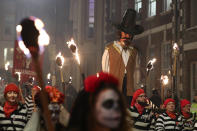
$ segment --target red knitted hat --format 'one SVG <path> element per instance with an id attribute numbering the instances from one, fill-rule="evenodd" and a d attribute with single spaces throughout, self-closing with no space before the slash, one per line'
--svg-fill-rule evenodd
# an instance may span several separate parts
<path id="1" fill-rule="evenodd" d="M 94 92 L 96 89 L 97 88 L 99 87 L 101 83 L 105 83 L 117 85 L 118 87 L 119 82 L 118 84 L 118 79 L 116 78 L 112 75 L 108 73 L 101 72 L 99 73 L 98 73 L 95 75 L 90 76 L 86 78 L 84 82 L 85 84 L 85 91 L 90 92 Z"/>
<path id="2" fill-rule="evenodd" d="M 175 100 L 171 98 L 169 98 L 165 100 L 164 103 L 165 108 L 166 106 L 169 102 L 171 102 L 175 103 Z"/>
<path id="3" fill-rule="evenodd" d="M 131 104 L 131 106 L 134 106 L 135 103 L 137 98 L 139 95 L 144 93 L 144 90 L 142 89 L 138 89 L 134 92 Z"/>
<path id="4" fill-rule="evenodd" d="M 7 92 L 12 91 L 17 92 L 15 93 L 19 93 L 19 89 L 17 85 L 13 83 L 8 84 L 5 88 L 4 93 L 5 96 L 7 93 Z"/>
<path id="5" fill-rule="evenodd" d="M 184 99 L 180 101 L 181 107 L 181 109 L 187 105 L 187 104 L 191 104 L 188 100 Z"/>

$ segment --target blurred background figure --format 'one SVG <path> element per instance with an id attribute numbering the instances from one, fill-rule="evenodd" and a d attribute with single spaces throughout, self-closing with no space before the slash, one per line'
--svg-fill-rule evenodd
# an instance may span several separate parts
<path id="1" fill-rule="evenodd" d="M 161 107 L 159 106 L 163 103 L 161 103 L 161 98 L 159 94 L 157 89 L 153 88 L 152 91 L 152 96 L 150 97 L 150 101 L 153 101 L 151 102 L 159 108 Z"/>
<path id="2" fill-rule="evenodd" d="M 29 120 L 30 119 L 33 112 L 33 109 L 34 111 L 36 107 L 35 102 L 35 98 L 34 100 L 35 95 L 39 92 L 41 88 L 37 86 L 33 86 L 33 88 L 31 88 L 31 94 L 26 97 L 25 98 L 25 103 L 28 109 L 28 115 L 27 113 L 28 119 Z"/>
<path id="3" fill-rule="evenodd" d="M 69 114 L 66 109 L 62 105 L 64 101 L 64 96 L 59 90 L 54 87 L 50 86 L 46 86 L 45 89 L 46 90 L 49 103 L 48 108 L 51 114 L 52 125 L 53 123 L 55 130 L 56 131 L 64 131 L 66 126 L 67 126 L 69 119 Z M 36 108 L 33 113 L 24 130 L 25 131 L 47 131 L 45 122 L 44 121 L 43 112 L 43 108 L 40 101 L 40 92 L 36 93 L 36 94 L 34 98 L 35 100 Z"/>
<path id="4" fill-rule="evenodd" d="M 20 96 L 19 89 L 17 85 L 13 83 L 9 83 L 5 88 L 4 93 L 5 100 L 6 100 L 3 106 L 0 106 L 0 130 L 6 131 L 11 130 L 15 131 L 19 131 L 23 130 L 27 122 L 27 109 L 24 104 L 21 104 L 20 101 Z"/>
<path id="5" fill-rule="evenodd" d="M 71 116 L 68 129 L 70 131 L 106 131 L 104 130 L 123 131 L 128 130 L 127 127 L 126 118 L 125 120 L 126 114 L 126 108 L 121 94 L 117 87 L 118 87 L 118 80 L 109 74 L 108 73 L 104 73 L 100 72 L 102 73 L 97 73 L 97 75 L 90 76 L 85 79 L 85 89 L 81 91 L 78 95 L 71 112 Z"/>

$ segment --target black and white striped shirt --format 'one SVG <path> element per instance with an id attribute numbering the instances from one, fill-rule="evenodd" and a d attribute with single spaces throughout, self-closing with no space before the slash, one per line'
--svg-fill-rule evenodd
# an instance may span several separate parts
<path id="1" fill-rule="evenodd" d="M 191 113 L 190 117 L 188 119 L 184 118 L 184 116 L 182 116 L 183 118 L 183 127 L 184 127 L 183 131 L 193 131 L 194 129 L 194 127 L 196 119 L 196 114 Z"/>
<path id="2" fill-rule="evenodd" d="M 31 117 L 34 109 L 34 104 L 33 100 L 32 95 L 30 95 L 25 98 L 25 103 L 27 107 L 28 111 L 27 113 L 28 121 Z"/>
<path id="3" fill-rule="evenodd" d="M 171 119 L 168 115 L 167 113 L 163 113 L 160 115 L 159 116 L 156 121 L 155 128 L 156 131 L 178 131 L 182 130 L 183 126 L 183 123 L 182 116 L 177 114 L 177 118 L 175 119 Z"/>
<path id="4" fill-rule="evenodd" d="M 6 131 L 10 130 L 8 131 L 22 131 L 24 128 L 27 122 L 27 109 L 25 105 L 19 104 L 18 109 L 16 110 L 11 114 L 9 118 L 6 117 L 2 106 L 0 106 L 0 130 Z"/>
<path id="5" fill-rule="evenodd" d="M 131 106 L 133 107 L 130 107 L 130 115 L 132 118 L 134 122 L 133 124 L 133 128 L 139 130 L 146 130 L 146 131 L 150 129 L 150 127 L 152 120 L 153 116 L 151 115 L 153 115 L 151 111 L 151 109 L 146 109 L 146 107 L 141 115 L 140 115 L 136 107 L 135 106 Z"/>

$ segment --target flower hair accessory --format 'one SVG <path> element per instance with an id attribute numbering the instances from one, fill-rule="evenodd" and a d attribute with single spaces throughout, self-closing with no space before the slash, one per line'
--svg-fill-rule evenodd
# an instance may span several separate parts
<path id="1" fill-rule="evenodd" d="M 50 100 L 51 102 L 58 103 L 60 104 L 64 102 L 64 94 L 59 91 L 59 90 L 54 87 L 50 86 L 46 86 L 45 89 L 48 94 L 49 94 Z"/>
<path id="2" fill-rule="evenodd" d="M 85 84 L 85 91 L 88 92 L 93 92 L 102 84 L 100 83 L 113 84 L 117 86 L 118 86 L 119 82 L 118 84 L 118 79 L 116 78 L 112 75 L 108 73 L 107 73 L 102 72 L 98 73 L 95 75 L 90 76 L 86 78 L 84 82 Z"/>

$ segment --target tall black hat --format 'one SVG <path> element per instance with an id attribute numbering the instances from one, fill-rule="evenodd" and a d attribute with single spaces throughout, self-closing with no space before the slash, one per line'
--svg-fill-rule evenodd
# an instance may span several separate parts
<path id="1" fill-rule="evenodd" d="M 135 35 L 141 34 L 144 30 L 144 28 L 140 25 L 136 25 L 136 11 L 130 8 L 131 9 L 127 9 L 124 14 L 123 17 L 122 22 L 119 24 L 117 24 L 115 25 L 117 29 L 124 32 L 128 34 Z"/>

